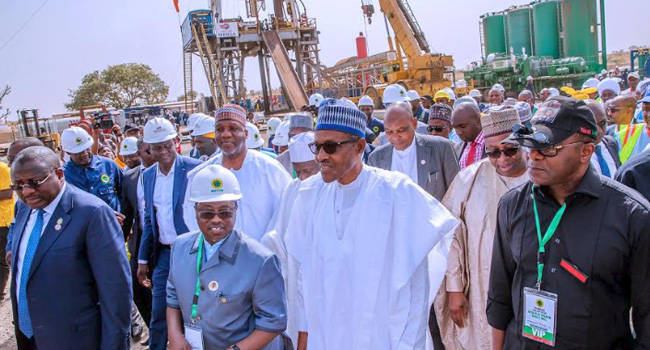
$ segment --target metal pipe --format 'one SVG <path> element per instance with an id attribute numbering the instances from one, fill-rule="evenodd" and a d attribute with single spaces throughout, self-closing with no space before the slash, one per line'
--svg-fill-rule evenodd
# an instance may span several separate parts
<path id="1" fill-rule="evenodd" d="M 600 5 L 601 27 L 601 36 L 602 58 L 602 69 L 607 69 L 607 60 L 606 37 L 606 33 L 605 10 L 605 0 L 600 0 Z"/>

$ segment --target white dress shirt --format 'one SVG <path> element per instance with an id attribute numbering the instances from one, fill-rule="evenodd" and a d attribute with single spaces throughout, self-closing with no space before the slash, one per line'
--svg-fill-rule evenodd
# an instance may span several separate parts
<path id="1" fill-rule="evenodd" d="M 415 183 L 418 183 L 417 167 L 416 140 L 414 136 L 412 143 L 407 148 L 402 151 L 400 151 L 393 147 L 391 169 L 392 171 L 396 171 L 404 174 L 411 178 Z"/>
<path id="2" fill-rule="evenodd" d="M 156 179 L 154 187 L 153 199 L 153 203 L 156 213 L 156 221 L 158 224 L 159 242 L 164 245 L 169 245 L 173 244 L 177 236 L 174 221 L 173 202 L 174 182 L 175 160 L 168 174 L 166 176 L 161 172 L 158 163 L 156 166 Z"/>
<path id="3" fill-rule="evenodd" d="M 36 210 L 32 209 L 28 220 L 26 224 L 21 238 L 19 243 L 17 260 L 16 261 L 16 300 L 19 300 L 20 286 L 22 271 L 23 260 L 25 255 L 28 243 L 37 217 Z M 52 216 L 61 199 L 67 185 L 64 183 L 58 196 L 47 206 L 43 210 L 43 229 L 40 234 L 42 236 L 44 230 Z"/>
<path id="4" fill-rule="evenodd" d="M 608 167 L 610 174 L 610 178 L 613 178 L 617 170 L 615 162 L 607 147 L 602 142 L 595 146 L 602 149 L 602 154 Z M 600 165 L 598 161 L 598 156 L 595 150 L 592 155 L 590 160 L 593 166 L 598 172 L 598 173 L 602 175 L 602 171 Z"/>

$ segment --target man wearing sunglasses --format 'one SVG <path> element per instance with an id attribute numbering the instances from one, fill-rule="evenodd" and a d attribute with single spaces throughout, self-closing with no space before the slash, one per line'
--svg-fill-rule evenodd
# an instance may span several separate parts
<path id="1" fill-rule="evenodd" d="M 634 116 L 637 102 L 634 96 L 627 95 L 616 97 L 608 101 L 606 111 L 608 116 L 612 123 L 616 124 L 614 135 L 620 146 L 620 154 L 621 162 L 624 163 L 630 158 L 642 152 L 650 142 L 650 133 L 646 123 L 635 124 Z"/>
<path id="2" fill-rule="evenodd" d="M 451 142 L 442 138 L 417 134 L 415 130 L 417 124 L 417 120 L 409 109 L 406 102 L 397 102 L 387 109 L 384 117 L 385 131 L 389 143 L 374 150 L 369 157 L 368 165 L 405 174 L 436 199 L 441 200 L 459 170 L 454 150 Z"/>
<path id="3" fill-rule="evenodd" d="M 491 330 L 488 324 L 485 312 L 494 234 L 496 226 L 496 211 L 501 196 L 511 189 L 528 181 L 526 170 L 526 152 L 517 143 L 505 140 L 512 131 L 512 127 L 521 121 L 518 112 L 514 107 L 504 106 L 494 108 L 481 118 L 482 128 L 485 134 L 486 153 L 489 159 L 480 161 L 476 166 L 468 167 L 457 175 L 442 202 L 447 208 L 464 223 L 457 229 L 450 249 L 445 280 L 438 293 L 434 306 L 445 348 L 452 349 L 492 349 Z"/>
<path id="4" fill-rule="evenodd" d="M 650 203 L 635 191 L 599 174 L 590 161 L 598 133 L 593 113 L 583 101 L 565 97 L 555 97 L 542 104 L 529 124 L 515 127 L 509 140 L 529 149 L 528 174 L 531 181 L 506 193 L 502 198 L 498 207 L 487 303 L 487 319 L 493 330 L 493 349 L 540 349 L 554 347 L 558 349 L 590 349 L 597 350 L 650 348 L 650 301 L 645 291 L 650 290 L 650 236 L 647 229 L 650 224 Z"/>
<path id="5" fill-rule="evenodd" d="M 143 286 L 152 290 L 152 307 L 151 311 L 149 347 L 152 350 L 164 350 L 167 346 L 167 327 L 165 317 L 166 308 L 165 293 L 166 283 L 169 273 L 170 250 L 177 236 L 184 234 L 190 231 L 184 220 L 184 200 L 188 185 L 187 173 L 202 163 L 198 160 L 179 155 L 176 151 L 176 141 L 177 133 L 173 124 L 165 118 L 153 118 L 145 124 L 143 141 L 148 144 L 157 164 L 144 171 L 143 176 L 143 187 L 145 203 L 143 231 L 139 249 L 137 275 L 139 283 Z M 151 279 L 149 279 L 149 263 L 154 266 Z"/>
<path id="6" fill-rule="evenodd" d="M 306 315 L 300 330 L 308 333 L 307 349 L 314 350 L 355 348 L 377 350 L 402 349 L 423 349 L 425 345 L 429 301 L 428 254 L 439 241 L 456 228 L 458 221 L 436 200 L 405 175 L 364 165 L 361 158 L 365 147 L 366 115 L 341 100 L 326 100 L 321 105 L 314 138 L 311 148 L 321 166 L 321 173 L 304 181 L 294 204 L 287 233 L 285 237 L 288 251 L 300 266 L 299 283 L 302 287 L 305 307 L 298 315 Z"/>
<path id="7" fill-rule="evenodd" d="M 172 248 L 172 260 L 167 287 L 167 319 L 171 350 L 208 349 L 247 349 L 284 350 L 283 338 L 279 335 L 286 329 L 287 321 L 284 285 L 278 259 L 257 241 L 236 228 L 238 201 L 242 199 L 242 191 L 235 175 L 227 169 L 219 165 L 209 165 L 202 168 L 194 177 L 189 191 L 199 229 L 179 237 Z"/>
<path id="8" fill-rule="evenodd" d="M 449 136 L 452 129 L 451 122 L 451 116 L 453 109 L 448 104 L 437 103 L 430 107 L 430 110 L 428 123 L 427 130 L 431 136 L 439 136 L 446 139 L 449 139 Z"/>
<path id="9" fill-rule="evenodd" d="M 122 231 L 112 209 L 95 196 L 66 183 L 58 156 L 49 148 L 37 146 L 26 149 L 16 156 L 12 170 L 12 188 L 20 199 L 17 208 L 12 244 L 13 252 L 11 290 L 15 332 L 18 349 L 69 349 L 72 341 L 77 349 L 128 349 L 131 305 L 131 280 Z"/>

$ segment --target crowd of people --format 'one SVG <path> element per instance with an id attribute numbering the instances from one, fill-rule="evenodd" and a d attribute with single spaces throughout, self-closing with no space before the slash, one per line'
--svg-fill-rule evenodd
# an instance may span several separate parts
<path id="1" fill-rule="evenodd" d="M 151 118 L 142 128 L 134 124 L 108 133 L 74 126 L 61 133 L 62 154 L 57 154 L 32 137 L 12 142 L 5 165 L 0 162 L 0 243 L 7 257 L 0 268 L 0 287 L 9 286 L 18 349 L 128 349 L 133 341 L 155 350 L 224 349 L 306 350 L 380 349 L 643 349 L 650 348 L 650 149 L 650 81 L 628 74 L 629 89 L 624 91 L 615 78 L 588 79 L 580 90 L 565 88 L 526 89 L 511 99 L 498 83 L 487 92 L 488 102 L 477 89 L 458 99 L 450 88 L 427 97 L 392 84 L 383 91 L 384 116 L 378 119 L 373 99 L 364 95 L 358 103 L 314 94 L 302 112 L 267 120 L 267 141 L 242 106 L 226 104 L 209 116 L 195 113 L 186 119 L 193 149 L 185 156 L 180 153 L 178 128 L 166 118 Z"/>

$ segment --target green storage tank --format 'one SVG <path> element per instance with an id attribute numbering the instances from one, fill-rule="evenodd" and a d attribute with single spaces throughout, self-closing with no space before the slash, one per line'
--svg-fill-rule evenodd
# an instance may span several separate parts
<path id="1" fill-rule="evenodd" d="M 599 55 L 598 38 L 597 15 L 597 0 L 561 0 L 561 6 L 564 40 L 564 51 L 565 57 L 583 57 L 590 68 L 596 71 L 599 67 L 598 59 Z"/>
<path id="2" fill-rule="evenodd" d="M 485 50 L 485 54 L 486 56 L 493 53 L 507 53 L 506 49 L 506 45 L 504 21 L 504 13 L 497 13 L 495 14 L 487 14 L 483 16 L 482 20 L 484 40 Z"/>
<path id="3" fill-rule="evenodd" d="M 510 53 L 511 47 L 516 55 L 522 55 L 524 48 L 527 55 L 533 55 L 531 39 L 531 8 L 527 5 L 509 8 L 506 12 L 506 18 L 508 53 Z"/>
<path id="4" fill-rule="evenodd" d="M 532 9 L 533 13 L 534 53 L 537 56 L 550 56 L 554 58 L 560 58 L 560 43 L 559 34 L 558 11 L 558 0 L 547 0 L 535 4 Z"/>

